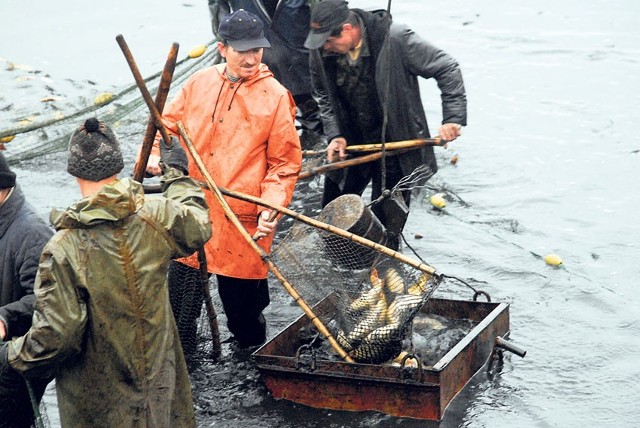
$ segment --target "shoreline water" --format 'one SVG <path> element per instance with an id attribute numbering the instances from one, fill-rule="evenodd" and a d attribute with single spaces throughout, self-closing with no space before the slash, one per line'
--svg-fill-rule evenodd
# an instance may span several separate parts
<path id="1" fill-rule="evenodd" d="M 574 0 L 500 3 L 481 0 L 472 5 L 459 0 L 424 3 L 414 0 L 392 4 L 394 19 L 408 24 L 424 37 L 452 54 L 461 63 L 469 100 L 469 125 L 459 140 L 437 151 L 440 169 L 423 194 L 444 192 L 448 197 L 445 211 L 432 210 L 426 197 L 413 199 L 405 234 L 414 249 L 441 272 L 458 276 L 488 291 L 495 301 L 510 303 L 512 341 L 528 351 L 526 358 L 506 358 L 502 372 L 491 380 L 481 372 L 453 402 L 439 427 L 634 427 L 640 414 L 635 401 L 640 394 L 635 356 L 640 353 L 640 309 L 634 281 L 638 274 L 640 227 L 637 223 L 640 141 L 631 129 L 640 100 L 635 94 L 640 87 L 639 4 L 624 0 L 613 7 L 602 0 L 586 4 Z M 64 88 L 68 99 L 93 98 L 94 92 L 123 87 L 133 82 L 114 36 L 124 34 L 145 76 L 161 69 L 171 42 L 181 43 L 181 58 L 193 46 L 210 40 L 207 4 L 169 2 L 162 6 L 148 1 L 91 5 L 75 0 L 41 4 L 32 0 L 0 2 L 2 58 L 40 70 L 53 81 L 43 83 Z M 313 427 L 428 426 L 432 424 L 369 413 L 359 414 L 308 409 L 288 402 L 275 402 L 265 391 L 250 364 L 225 350 L 225 360 L 216 366 L 203 368 L 194 380 L 199 426 L 248 426 Z M 16 164 L 15 171 L 28 199 L 45 218 L 52 207 L 64 207 L 79 197 L 75 184 L 65 172 L 65 154 L 59 152 Z M 25 103 L 42 110 L 46 86 L 28 86 L 0 64 L 0 107 Z M 297 312 L 278 283 L 272 283 L 273 300 L 268 313 L 271 337 L 288 324 Z M 440 120 L 438 89 L 426 82 L 422 93 L 432 133 Z M 122 122 L 119 129 L 131 159 L 147 116 L 141 113 L 138 123 Z M 438 289 L 438 296 L 470 299 L 469 291 L 449 284 Z M 541 257 L 554 251 L 565 259 L 562 268 L 547 267 Z M 388 2 L 352 1 L 350 5 L 386 8 Z M 457 165 L 448 163 L 453 153 L 460 155 Z"/>

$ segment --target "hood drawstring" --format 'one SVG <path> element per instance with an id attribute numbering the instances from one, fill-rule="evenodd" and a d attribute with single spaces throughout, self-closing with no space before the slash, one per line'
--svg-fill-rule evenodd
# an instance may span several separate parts
<path id="1" fill-rule="evenodd" d="M 244 79 L 238 77 L 238 80 L 234 81 L 225 69 L 225 74 L 228 80 L 230 81 L 232 85 L 236 85 L 231 98 L 227 111 L 231 109 L 232 104 L 236 94 L 240 87 L 245 81 Z M 214 121 L 215 115 L 223 87 L 224 87 L 225 83 L 223 82 L 221 86 L 214 105 L 214 110 L 212 114 L 212 122 Z"/>
<path id="2" fill-rule="evenodd" d="M 215 118 L 215 114 L 221 93 L 224 86 L 224 81 L 223 84 L 221 86 L 217 96 L 214 105 L 214 109 L 211 118 L 212 122 L 214 122 Z"/>
<path id="3" fill-rule="evenodd" d="M 229 104 L 228 111 L 230 110 L 234 99 L 236 94 L 240 87 L 244 82 L 244 80 L 241 80 L 240 83 L 238 83 L 232 95 L 232 96 L 231 100 Z"/>

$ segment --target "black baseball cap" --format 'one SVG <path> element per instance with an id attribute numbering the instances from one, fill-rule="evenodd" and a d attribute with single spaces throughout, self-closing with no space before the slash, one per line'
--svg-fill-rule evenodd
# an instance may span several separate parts
<path id="1" fill-rule="evenodd" d="M 341 24 L 347 21 L 349 14 L 348 2 L 344 0 L 324 0 L 315 5 L 311 13 L 310 24 L 310 31 L 304 45 L 308 49 L 317 49 L 321 47 L 331 35 L 332 31 Z"/>
<path id="2" fill-rule="evenodd" d="M 219 26 L 218 33 L 221 38 L 226 41 L 237 51 L 247 51 L 256 48 L 269 48 L 271 46 L 264 33 L 264 25 L 259 17 L 243 9 L 239 9 L 223 18 Z"/>

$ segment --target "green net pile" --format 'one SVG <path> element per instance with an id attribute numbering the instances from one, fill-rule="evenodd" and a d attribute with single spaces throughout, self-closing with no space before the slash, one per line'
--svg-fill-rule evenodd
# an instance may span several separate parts
<path id="1" fill-rule="evenodd" d="M 26 68 L 17 68 L 6 65 L 2 78 L 3 86 L 11 84 L 11 91 L 16 91 L 16 95 L 6 92 L 0 95 L 0 140 L 14 137 L 7 145 L 6 156 L 10 162 L 14 162 L 34 158 L 42 155 L 61 151 L 66 149 L 71 134 L 79 124 L 89 117 L 98 117 L 109 124 L 119 133 L 119 121 L 130 119 L 146 124 L 148 110 L 135 83 L 110 93 L 98 91 L 93 82 L 82 82 L 62 81 L 53 83 L 43 72 Z M 191 74 L 204 67 L 212 65 L 222 60 L 216 48 L 210 45 L 208 50 L 198 58 L 185 58 L 177 62 L 173 77 L 169 98 L 177 91 Z M 144 79 L 149 92 L 154 95 L 157 91 L 161 75 L 160 71 Z M 67 99 L 65 93 L 76 93 L 80 90 L 83 96 L 78 99 Z M 142 143 L 142 128 L 135 130 L 141 134 L 136 136 L 136 144 Z M 122 58 L 123 67 L 127 67 L 126 60 Z M 41 94 L 50 94 L 43 98 Z"/>

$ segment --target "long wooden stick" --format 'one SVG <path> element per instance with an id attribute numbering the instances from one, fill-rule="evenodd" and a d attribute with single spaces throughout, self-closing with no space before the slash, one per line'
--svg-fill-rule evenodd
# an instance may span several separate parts
<path id="1" fill-rule="evenodd" d="M 37 428 L 43 428 L 45 427 L 43 419 L 40 410 L 39 405 L 39 401 L 34 391 L 31 383 L 29 379 L 25 377 L 24 380 L 26 384 L 31 403 L 34 416 L 34 423 Z"/>
<path id="2" fill-rule="evenodd" d="M 433 267 L 415 260 L 403 254 L 390 249 L 376 242 L 367 239 L 337 227 L 309 217 L 291 210 L 285 207 L 270 203 L 264 199 L 254 196 L 235 191 L 220 188 L 221 193 L 234 198 L 266 207 L 291 217 L 299 221 L 322 230 L 332 233 L 357 243 L 368 248 L 370 248 L 409 265 L 423 272 L 433 275 L 437 270 Z"/>
<path id="3" fill-rule="evenodd" d="M 204 248 L 199 248 L 198 253 L 199 269 L 201 274 L 202 284 L 202 288 L 205 304 L 205 310 L 206 310 L 212 337 L 212 350 L 211 357 L 216 360 L 221 356 L 221 346 L 219 329 L 217 321 L 217 314 L 213 305 L 212 298 L 209 287 L 209 276 L 207 268 L 207 260 Z"/>
<path id="4" fill-rule="evenodd" d="M 306 179 L 319 174 L 361 164 L 378 160 L 383 156 L 383 151 L 350 159 L 344 161 L 340 161 L 307 169 L 301 171 L 298 178 L 301 179 Z M 399 149 L 386 153 L 386 156 L 395 156 L 409 151 L 411 149 Z"/>
<path id="5" fill-rule="evenodd" d="M 406 140 L 394 142 L 385 143 L 384 146 L 386 150 L 394 150 L 408 148 L 419 148 L 425 146 L 441 146 L 446 144 L 446 141 L 439 137 L 434 137 L 436 138 Z M 345 150 L 348 152 L 365 152 L 378 151 L 382 150 L 383 144 L 364 144 L 360 145 L 346 146 Z M 305 150 L 301 153 L 305 156 L 315 156 L 325 154 L 327 151 L 313 150 Z"/>
<path id="6" fill-rule="evenodd" d="M 118 35 L 116 39 L 122 50 L 134 76 L 137 85 L 140 90 L 150 112 L 152 121 L 157 129 L 161 134 L 166 145 L 170 147 L 172 143 L 167 131 L 162 121 L 160 113 L 158 109 L 154 103 L 132 55 L 122 35 Z M 207 285 L 206 291 L 204 294 L 208 317 L 212 332 L 213 350 L 213 356 L 219 356 L 221 353 L 221 348 L 219 336 L 219 331 L 217 323 L 217 316 L 215 312 Z M 203 247 L 198 250 L 198 258 L 200 265 L 202 276 L 202 281 L 208 281 L 208 273 L 205 278 L 206 271 L 202 272 L 206 267 L 206 254 Z"/>
<path id="7" fill-rule="evenodd" d="M 169 92 L 176 64 L 178 51 L 179 47 L 178 43 L 173 43 L 168 56 L 162 73 L 154 103 L 159 113 L 162 114 Z M 146 168 L 153 144 L 157 131 L 154 119 L 150 116 L 146 129 L 138 161 L 134 168 L 133 179 L 139 182 L 143 181 Z"/>
<path id="8" fill-rule="evenodd" d="M 276 266 L 267 256 L 266 252 L 260 247 L 259 247 L 231 209 L 225 199 L 219 187 L 218 187 L 209 173 L 194 146 L 185 127 L 181 122 L 177 122 L 177 127 L 201 173 L 205 178 L 209 188 L 211 190 L 223 209 L 226 216 L 237 229 L 250 246 L 255 250 L 266 263 L 268 268 L 282 283 L 293 299 L 301 308 L 320 333 L 327 339 L 332 347 L 338 354 L 342 358 L 348 362 L 354 362 L 352 358 L 345 352 L 321 321 L 313 312 L 291 284 L 289 283 Z"/>
<path id="9" fill-rule="evenodd" d="M 116 36 L 116 40 L 122 50 L 132 72 L 137 85 L 142 95 L 145 102 L 151 113 L 152 117 L 155 122 L 156 127 L 160 132 L 165 142 L 169 147 L 172 143 L 168 133 L 162 123 L 160 114 L 147 88 L 142 76 L 123 36 L 120 34 Z"/>
<path id="10" fill-rule="evenodd" d="M 269 208 L 304 223 L 317 228 L 337 235 L 350 240 L 366 247 L 373 249 L 431 275 L 435 274 L 436 269 L 426 264 L 414 260 L 402 254 L 392 250 L 375 242 L 354 234 L 345 230 L 298 213 L 285 207 L 273 204 L 261 198 L 235 191 L 228 190 L 224 188 L 219 188 L 220 192 L 224 195 Z M 149 192 L 159 192 L 159 185 L 149 186 Z M 207 187 L 206 183 L 199 181 L 199 184 L 203 187 Z M 147 187 L 144 191 L 147 192 Z"/>

